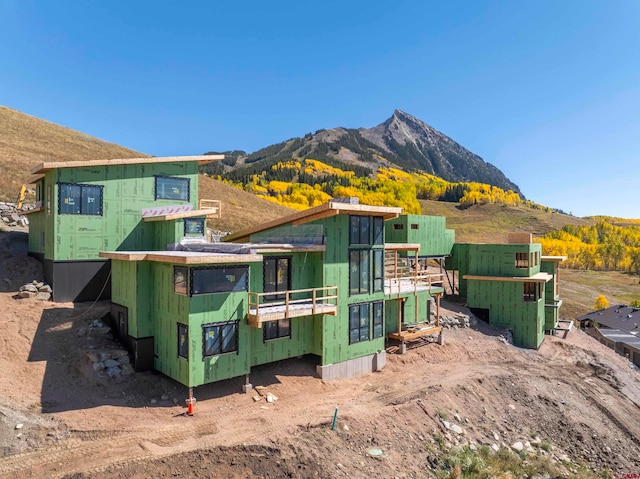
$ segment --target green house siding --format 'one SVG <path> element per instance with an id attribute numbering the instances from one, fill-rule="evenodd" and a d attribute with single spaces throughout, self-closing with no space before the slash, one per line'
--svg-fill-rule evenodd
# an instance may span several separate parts
<path id="1" fill-rule="evenodd" d="M 387 243 L 415 243 L 420 244 L 419 256 L 423 257 L 441 257 L 448 256 L 451 252 L 455 239 L 455 231 L 446 229 L 446 221 L 445 217 L 419 215 L 402 215 L 395 219 L 385 222 L 385 238 Z"/>
<path id="2" fill-rule="evenodd" d="M 177 162 L 169 163 L 63 168 L 56 169 L 46 173 L 45 180 L 45 202 L 49 185 L 51 185 L 51 209 L 35 214 L 43 214 L 54 219 L 50 233 L 54 239 L 52 252 L 45 251 L 45 258 L 56 260 L 98 259 L 99 251 L 129 251 L 154 249 L 154 231 L 151 223 L 142 222 L 141 210 L 145 208 L 190 203 L 195 208 L 197 204 L 198 188 L 197 162 Z M 60 209 L 59 196 L 61 183 L 102 186 L 102 215 L 72 214 L 59 214 Z M 155 199 L 155 176 L 167 176 L 188 178 L 190 187 L 189 202 L 179 200 Z"/>
<path id="3" fill-rule="evenodd" d="M 468 280 L 468 307 L 489 310 L 489 322 L 496 326 L 512 329 L 514 345 L 538 349 L 544 337 L 544 299 L 540 298 L 536 301 L 524 301 L 523 294 L 524 282 L 503 281 L 495 280 L 491 281 L 475 280 Z"/>
<path id="4" fill-rule="evenodd" d="M 545 293 L 545 330 L 549 331 L 556 327 L 559 319 L 559 308 L 557 304 L 560 298 L 556 293 L 555 285 L 558 280 L 557 273 L 557 263 L 554 261 L 542 261 L 541 266 L 541 271 L 549 274 L 553 276 L 553 279 L 546 284 Z"/>

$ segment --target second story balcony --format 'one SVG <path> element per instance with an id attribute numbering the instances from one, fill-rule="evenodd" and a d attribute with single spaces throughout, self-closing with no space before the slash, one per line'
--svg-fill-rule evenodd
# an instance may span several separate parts
<path id="1" fill-rule="evenodd" d="M 262 293 L 248 292 L 248 302 L 249 308 L 247 316 L 249 325 L 260 328 L 263 322 L 320 314 L 337 315 L 338 286 L 326 286 L 324 287 Z"/>

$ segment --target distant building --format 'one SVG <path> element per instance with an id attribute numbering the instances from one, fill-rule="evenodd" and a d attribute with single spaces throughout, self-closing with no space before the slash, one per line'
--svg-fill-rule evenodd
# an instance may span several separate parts
<path id="1" fill-rule="evenodd" d="M 586 314 L 577 318 L 580 328 L 595 338 L 603 344 L 613 349 L 620 354 L 626 357 L 636 365 L 640 366 L 640 332 L 640 308 L 626 305 L 618 305 Z"/>

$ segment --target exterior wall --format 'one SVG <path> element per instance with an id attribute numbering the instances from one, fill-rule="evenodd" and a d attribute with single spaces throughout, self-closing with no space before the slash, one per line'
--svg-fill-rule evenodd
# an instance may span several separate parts
<path id="1" fill-rule="evenodd" d="M 470 308 L 480 308 L 489 310 L 489 322 L 494 325 L 511 329 L 513 333 L 514 345 L 538 349 L 544 338 L 544 293 L 538 301 L 530 302 L 523 301 L 523 282 L 469 280 L 467 301 Z"/>
<path id="2" fill-rule="evenodd" d="M 315 331 L 317 322 L 322 328 L 322 315 L 291 318 L 291 337 L 265 340 L 263 328 L 250 328 L 251 343 L 250 348 L 251 354 L 250 365 L 253 366 L 290 358 L 310 353 L 317 353 L 321 348 L 320 343 L 314 348 Z M 289 257 L 291 266 L 291 277 L 290 290 L 296 290 L 322 286 L 322 253 L 291 253 L 289 254 L 263 254 L 264 258 L 275 257 Z M 257 292 L 264 292 L 264 272 L 263 263 L 252 269 L 250 291 Z M 320 333 L 319 338 L 323 337 Z"/>
<path id="3" fill-rule="evenodd" d="M 385 238 L 387 243 L 420 243 L 420 257 L 439 257 L 448 256 L 451 252 L 455 239 L 455 231 L 446 229 L 446 218 L 437 216 L 413 215 L 401 215 L 398 218 L 385 222 Z"/>
<path id="4" fill-rule="evenodd" d="M 349 231 L 350 227 L 348 215 L 338 215 L 319 221 L 323 223 L 326 236 L 326 249 L 323 268 L 324 285 L 338 285 L 338 314 L 334 316 L 325 316 L 323 321 L 322 360 L 322 366 L 372 354 L 384 349 L 384 331 L 382 337 L 349 345 L 349 306 L 353 304 L 385 300 L 384 292 L 349 295 Z M 372 266 L 372 258 L 371 249 L 376 248 L 383 248 L 383 245 L 371 247 L 360 247 L 354 246 L 353 249 L 366 249 L 370 251 L 369 265 Z M 371 292 L 374 281 L 370 280 L 369 284 Z M 371 327 L 370 338 L 374 334 Z"/>
<path id="5" fill-rule="evenodd" d="M 197 162 L 167 163 L 67 168 L 56 169 L 46 173 L 45 180 L 45 210 L 41 214 L 46 215 L 47 231 L 52 240 L 45 248 L 45 257 L 56 260 L 97 259 L 100 251 L 123 251 L 148 250 L 153 248 L 153 223 L 143 223 L 140 210 L 149 207 L 181 204 L 176 200 L 155 200 L 155 175 L 186 177 L 190 179 L 190 202 L 195 208 L 197 204 L 198 190 Z M 67 214 L 59 214 L 59 183 L 69 183 L 99 185 L 103 185 L 103 212 L 102 216 Z M 50 200 L 51 208 L 46 205 Z"/>

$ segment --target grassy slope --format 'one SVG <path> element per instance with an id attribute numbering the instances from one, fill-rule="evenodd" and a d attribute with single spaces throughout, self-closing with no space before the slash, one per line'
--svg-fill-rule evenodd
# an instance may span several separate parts
<path id="1" fill-rule="evenodd" d="M 121 146 L 103 141 L 76 131 L 25 114 L 12 109 L 0 106 L 0 168 L 4 173 L 0 178 L 0 200 L 15 202 L 20 187 L 31 175 L 32 168 L 43 162 L 58 161 L 79 161 L 95 159 L 136 158 L 150 156 Z M 200 176 L 199 186 L 201 198 L 222 200 L 223 218 L 210 223 L 210 227 L 222 230 L 235 230 L 257 224 L 293 212 L 291 209 L 262 200 L 253 195 L 233 188 L 204 176 Z"/>

